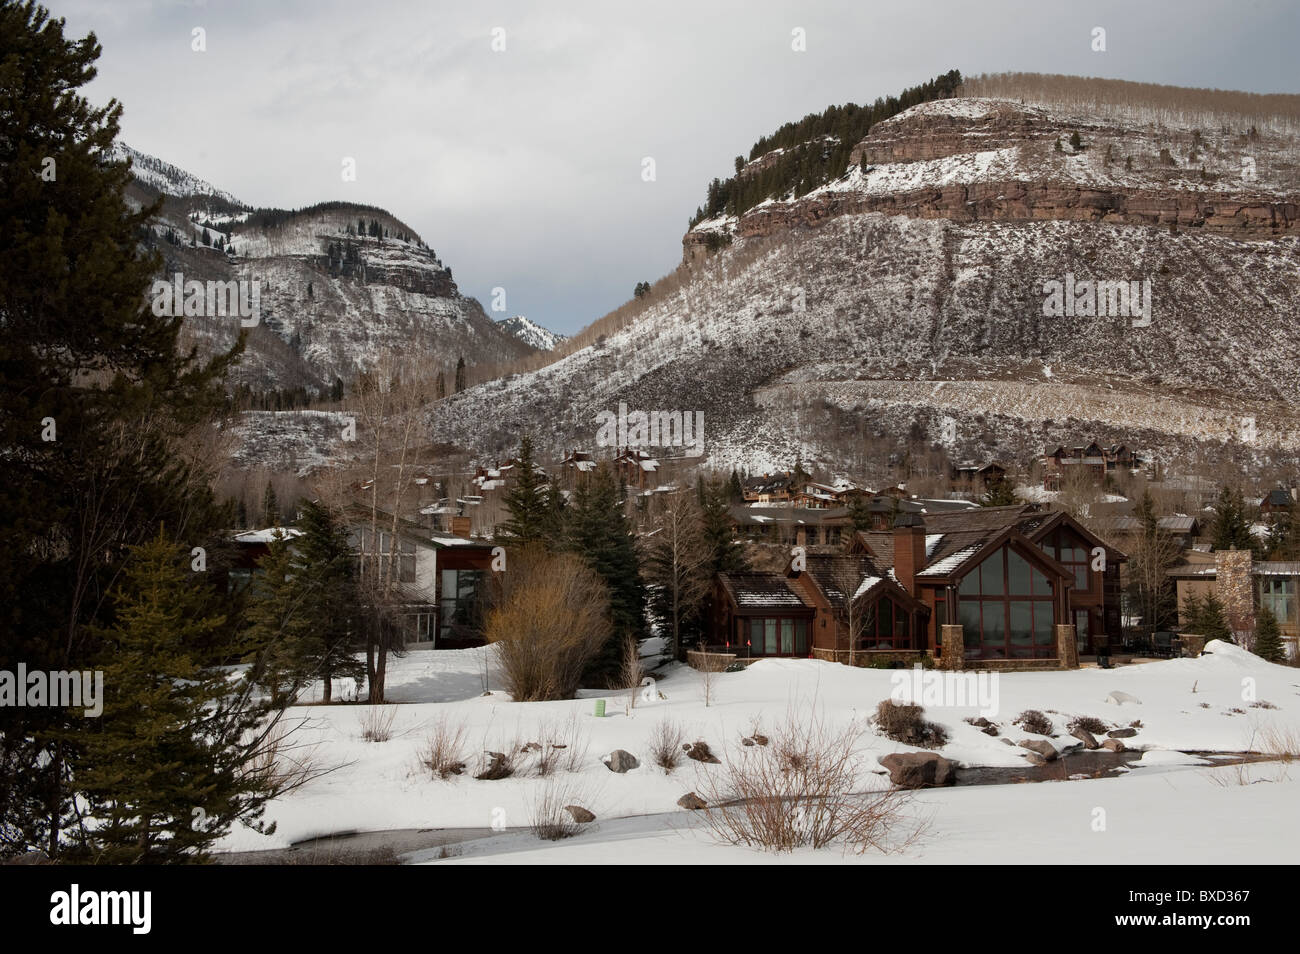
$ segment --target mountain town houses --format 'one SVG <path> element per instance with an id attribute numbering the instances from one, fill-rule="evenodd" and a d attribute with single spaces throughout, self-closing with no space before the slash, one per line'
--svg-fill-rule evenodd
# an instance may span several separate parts
<path id="1" fill-rule="evenodd" d="M 1249 646 L 1261 609 L 1276 618 L 1287 653 L 1294 656 L 1300 631 L 1300 557 L 1269 546 L 1296 512 L 1296 488 L 1274 488 L 1254 502 L 1238 547 L 1214 545 L 1221 519 L 1213 505 L 1190 513 L 1148 514 L 1133 499 L 1100 491 L 1120 474 L 1139 475 L 1144 458 L 1124 445 L 1095 443 L 1048 448 L 1041 459 L 1043 488 L 1023 482 L 1031 473 L 992 460 L 953 465 L 947 493 L 921 498 L 897 483 L 873 490 L 841 476 L 815 479 L 798 464 L 792 471 L 714 478 L 730 548 L 743 556 L 734 566 L 703 565 L 694 571 L 701 596 L 695 637 L 677 653 L 743 662 L 766 657 L 814 657 L 853 665 L 1004 669 L 1073 667 L 1086 660 L 1194 650 L 1198 633 L 1187 608 L 1212 596 L 1222 607 L 1231 637 Z M 457 477 L 420 472 L 415 504 L 372 534 L 358 493 L 347 521 L 357 560 L 397 560 L 403 646 L 414 649 L 467 647 L 480 643 L 501 526 L 511 517 L 510 498 L 525 473 L 562 508 L 602 469 L 615 481 L 639 546 L 661 532 L 654 515 L 699 492 L 705 477 L 634 447 L 596 453 L 573 448 L 549 468 L 517 458 L 480 465 L 459 479 L 463 493 L 448 494 Z M 1084 476 L 1099 492 L 1087 512 L 1071 512 L 1046 485 L 1075 482 Z M 272 531 L 265 529 L 237 534 L 240 579 L 253 572 Z M 1160 541 L 1159 565 L 1151 584 L 1152 538 Z M 1170 479 L 1145 483 L 1147 498 Z M 1012 503 L 997 499 L 1014 482 Z"/>

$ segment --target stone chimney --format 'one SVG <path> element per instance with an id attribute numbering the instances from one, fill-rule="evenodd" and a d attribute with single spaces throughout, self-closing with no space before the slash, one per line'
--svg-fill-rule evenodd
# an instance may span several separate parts
<path id="1" fill-rule="evenodd" d="M 1222 602 L 1229 627 L 1240 642 L 1242 634 L 1252 633 L 1255 627 L 1254 599 L 1252 569 L 1252 555 L 1250 550 L 1215 550 L 1216 584 L 1218 598 Z"/>
<path id="2" fill-rule="evenodd" d="M 912 596 L 917 596 L 915 580 L 916 574 L 925 567 L 925 548 L 926 528 L 921 515 L 917 513 L 900 512 L 895 519 L 893 526 L 894 566 L 895 574 L 900 585 Z"/>

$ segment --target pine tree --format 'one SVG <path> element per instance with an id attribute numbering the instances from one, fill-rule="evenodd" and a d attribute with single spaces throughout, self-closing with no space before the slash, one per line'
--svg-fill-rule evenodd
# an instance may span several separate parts
<path id="1" fill-rule="evenodd" d="M 1207 644 L 1210 640 L 1218 639 L 1231 643 L 1235 641 L 1231 629 L 1228 624 L 1224 606 L 1215 593 L 1208 593 L 1203 600 L 1199 621 L 1198 634 L 1206 637 Z"/>
<path id="2" fill-rule="evenodd" d="M 567 520 L 567 548 L 579 556 L 609 587 L 611 635 L 602 652 L 589 665 L 585 681 L 606 684 L 615 677 L 621 664 L 623 651 L 628 638 L 639 642 L 646 637 L 646 593 L 640 569 L 633 528 L 619 499 L 617 485 L 611 469 L 603 462 L 576 490 Z"/>
<path id="3" fill-rule="evenodd" d="M 702 514 L 702 528 L 705 541 L 711 555 L 709 563 L 709 573 L 722 572 L 742 572 L 748 567 L 743 552 L 735 543 L 735 528 L 729 506 L 727 485 L 720 481 L 704 481 L 702 477 L 696 490 Z"/>
<path id="4" fill-rule="evenodd" d="M 462 355 L 458 359 L 455 372 L 455 391 L 458 393 L 465 389 L 465 361 Z"/>
<path id="5" fill-rule="evenodd" d="M 361 631 L 361 621 L 358 616 L 359 597 L 355 561 L 346 528 L 340 525 L 329 508 L 318 502 L 308 501 L 303 506 L 297 529 L 303 530 L 294 547 L 297 557 L 294 566 L 298 586 L 304 595 L 303 604 L 309 635 L 299 656 L 309 676 L 323 681 L 323 702 L 331 701 L 334 680 L 349 678 L 362 682 L 365 677 L 365 665 L 355 654 Z"/>
<path id="6" fill-rule="evenodd" d="M 1260 544 L 1250 529 L 1250 521 L 1246 515 L 1246 501 L 1242 496 L 1240 488 L 1225 486 L 1219 490 L 1219 496 L 1214 505 L 1214 519 L 1210 526 L 1210 540 L 1216 550 L 1257 550 Z"/>
<path id="7" fill-rule="evenodd" d="M 253 580 L 240 636 L 240 649 L 243 661 L 252 664 L 250 679 L 271 693 L 273 700 L 282 705 L 292 704 L 308 680 L 305 642 L 311 632 L 303 593 L 295 576 L 289 536 L 282 532 L 274 536 Z"/>
<path id="8" fill-rule="evenodd" d="M 102 641 L 97 667 L 104 672 L 103 714 L 83 731 L 82 752 L 75 777 L 87 803 L 87 816 L 96 820 L 82 832 L 86 856 L 100 863 L 126 864 L 197 859 L 241 817 L 256 825 L 267 790 L 257 774 L 239 770 L 251 755 L 243 741 L 272 710 L 264 704 L 252 704 L 220 667 L 204 666 L 195 648 L 224 626 L 225 619 L 210 610 L 211 593 L 206 583 L 189 570 L 187 550 L 170 542 L 161 531 L 153 540 L 132 548 L 115 595 L 116 622 L 98 633 Z"/>
<path id="9" fill-rule="evenodd" d="M 1280 628 L 1276 617 L 1268 607 L 1261 607 L 1256 617 L 1254 653 L 1269 662 L 1280 663 L 1285 662 L 1286 654 L 1282 641 Z"/>
<path id="10" fill-rule="evenodd" d="M 514 486 L 506 493 L 504 502 L 510 516 L 498 529 L 498 535 L 510 545 L 523 547 L 534 542 L 549 546 L 554 544 L 553 535 L 556 530 L 547 482 L 536 469 L 531 438 L 527 435 L 522 438 L 517 463 L 518 474 Z"/>
<path id="11" fill-rule="evenodd" d="M 132 177 L 127 161 L 110 161 L 122 107 L 114 101 L 94 106 L 79 91 L 94 75 L 100 48 L 94 38 L 65 38 L 64 24 L 36 5 L 0 1 L 0 237 L 0 378 L 0 660 L 23 660 L 31 670 L 85 670 L 97 652 L 95 632 L 112 622 L 112 601 L 104 597 L 119 578 L 127 549 L 152 537 L 160 520 L 182 529 L 190 545 L 213 545 L 220 517 L 207 480 L 175 445 L 224 402 L 219 382 L 243 344 L 205 364 L 177 344 L 182 318 L 154 315 L 147 296 L 162 258 L 144 251 L 138 238 L 162 203 L 134 209 L 124 195 Z M 70 767 L 78 760 L 85 720 L 62 709 L 0 706 L 0 854 L 38 846 L 54 857 L 63 849 L 62 827 L 77 820 L 73 800 L 80 783 Z M 46 427 L 57 428 L 56 440 L 42 440 Z"/>
<path id="12" fill-rule="evenodd" d="M 279 526 L 281 522 L 281 514 L 276 493 L 273 484 L 268 480 L 263 497 L 262 515 L 265 527 L 272 527 Z M 277 404 L 279 400 L 279 395 L 277 391 Z"/>
<path id="13" fill-rule="evenodd" d="M 1005 506 L 1015 504 L 1017 500 L 1012 483 L 1004 477 L 1000 476 L 990 483 L 985 493 L 980 498 L 980 505 L 988 507 Z"/>

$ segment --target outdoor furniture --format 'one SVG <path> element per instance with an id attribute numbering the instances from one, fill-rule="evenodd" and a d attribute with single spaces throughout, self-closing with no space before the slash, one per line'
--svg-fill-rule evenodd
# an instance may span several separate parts
<path id="1" fill-rule="evenodd" d="M 1153 634 L 1153 654 L 1171 659 L 1176 654 L 1177 648 L 1177 638 L 1174 633 L 1166 631 L 1158 631 Z"/>

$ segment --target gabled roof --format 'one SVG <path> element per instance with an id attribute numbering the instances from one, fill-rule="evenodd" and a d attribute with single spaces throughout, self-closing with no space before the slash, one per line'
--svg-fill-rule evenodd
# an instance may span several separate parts
<path id="1" fill-rule="evenodd" d="M 772 573 L 732 573 L 718 572 L 717 577 L 725 593 L 738 610 L 749 611 L 768 609 L 813 609 L 783 575 Z"/>
<path id="2" fill-rule="evenodd" d="M 808 554 L 806 558 L 806 572 L 817 589 L 836 612 L 842 611 L 846 604 L 846 597 L 851 597 L 855 603 L 864 602 L 868 603 L 886 594 L 910 607 L 923 606 L 903 589 L 890 574 L 889 570 L 878 566 L 870 557 L 860 554 Z"/>
<path id="3" fill-rule="evenodd" d="M 1105 547 L 1108 560 L 1123 561 L 1127 556 L 1106 543 L 1063 511 L 1041 512 L 1029 503 L 925 515 L 925 566 L 917 568 L 917 576 L 923 578 L 945 578 L 957 573 L 969 563 L 978 562 L 988 551 L 1018 537 L 1030 545 L 1038 558 L 1059 575 L 1072 576 L 1055 558 L 1040 549 L 1036 544 L 1052 530 L 1066 524 L 1092 545 Z M 860 531 L 855 534 L 854 549 L 869 556 L 879 568 L 887 570 L 895 566 L 894 535 L 892 531 Z"/>

